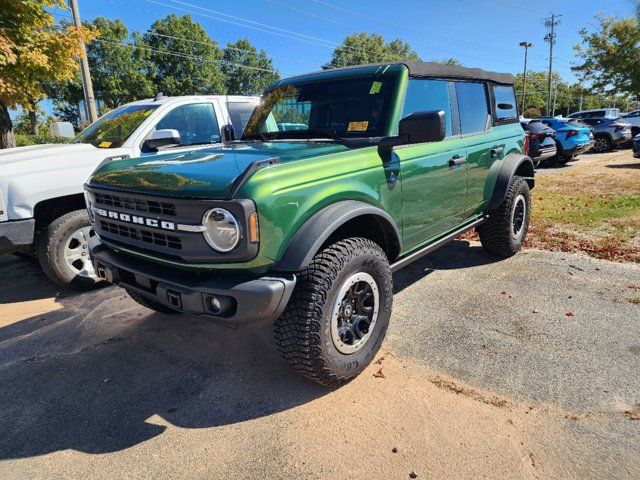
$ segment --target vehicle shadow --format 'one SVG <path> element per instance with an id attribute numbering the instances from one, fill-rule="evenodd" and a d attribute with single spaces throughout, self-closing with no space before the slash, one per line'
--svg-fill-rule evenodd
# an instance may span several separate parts
<path id="1" fill-rule="evenodd" d="M 184 428 L 211 428 L 266 416 L 310 402 L 332 391 L 294 374 L 280 359 L 273 345 L 270 325 L 228 329 L 194 317 L 157 314 L 138 306 L 119 289 L 112 287 L 92 292 L 56 297 L 59 309 L 8 324 L 0 329 L 0 441 L 0 460 L 30 457 L 68 449 L 89 453 L 107 453 L 129 448 L 162 434 L 169 423 Z M 480 247 L 459 240 L 427 256 L 394 275 L 397 293 L 435 270 L 475 267 L 499 260 L 484 253 Z M 26 290 L 39 288 L 37 272 L 29 271 L 26 279 L 20 279 Z M 25 291 L 21 298 L 31 298 L 31 294 Z"/>
<path id="2" fill-rule="evenodd" d="M 160 435 L 167 428 L 166 423 L 186 428 L 207 428 L 236 423 L 265 416 L 309 402 L 332 391 L 294 374 L 279 358 L 272 344 L 270 326 L 233 329 L 218 326 L 193 317 L 156 314 L 137 306 L 116 288 L 61 299 L 64 309 L 16 322 L 0 330 L 0 460 L 30 457 L 68 449 L 91 453 L 113 452 L 128 448 Z"/>
<path id="3" fill-rule="evenodd" d="M 472 243 L 467 240 L 458 239 L 418 260 L 399 271 L 394 274 L 394 293 L 398 293 L 436 270 L 451 270 L 476 267 L 501 261 L 504 258 L 494 255 L 492 255 L 484 251 L 480 244 L 476 242 Z"/>
<path id="4" fill-rule="evenodd" d="M 640 169 L 640 161 L 636 163 L 615 164 L 607 165 L 606 164 L 606 168 L 623 169 L 627 168 L 628 169 Z"/>
<path id="5" fill-rule="evenodd" d="M 37 300 L 54 296 L 58 293 L 59 288 L 49 281 L 42 271 L 37 260 L 25 256 L 21 257 L 9 254 L 0 256 L 0 285 L 2 285 L 2 289 L 0 289 L 0 310 L 3 304 L 28 301 Z"/>

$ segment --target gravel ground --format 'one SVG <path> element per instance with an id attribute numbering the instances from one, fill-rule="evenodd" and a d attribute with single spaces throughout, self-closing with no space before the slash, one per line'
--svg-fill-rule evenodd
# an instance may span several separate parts
<path id="1" fill-rule="evenodd" d="M 0 259 L 0 479 L 76 478 L 286 478 L 337 479 L 408 478 L 413 471 L 421 478 L 513 478 L 640 479 L 640 266 L 595 260 L 582 255 L 527 250 L 507 261 L 486 255 L 476 242 L 457 241 L 394 275 L 395 295 L 392 322 L 377 361 L 352 383 L 338 390 L 323 388 L 291 373 L 274 352 L 269 326 L 227 329 L 193 317 L 160 315 L 138 306 L 115 286 L 88 293 L 60 292 L 48 282 L 34 262 L 10 255 Z"/>

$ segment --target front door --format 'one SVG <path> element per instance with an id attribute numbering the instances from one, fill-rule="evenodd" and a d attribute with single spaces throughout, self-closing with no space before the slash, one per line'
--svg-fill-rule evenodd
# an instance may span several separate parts
<path id="1" fill-rule="evenodd" d="M 405 250 L 410 249 L 436 235 L 443 233 L 461 223 L 466 204 L 467 174 L 467 152 L 458 139 L 453 138 L 458 132 L 457 110 L 452 108 L 449 81 L 411 78 L 408 83 L 403 116 L 416 112 L 440 110 L 445 111 L 446 131 L 444 141 L 399 147 L 394 150 L 400 162 L 400 175 L 403 199 L 403 245 Z"/>

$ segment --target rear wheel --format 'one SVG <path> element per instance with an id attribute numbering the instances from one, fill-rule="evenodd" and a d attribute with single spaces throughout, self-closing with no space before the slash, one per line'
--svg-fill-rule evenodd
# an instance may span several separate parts
<path id="1" fill-rule="evenodd" d="M 368 366 L 378 351 L 385 336 L 390 317 L 393 296 L 391 271 L 386 255 L 376 243 L 364 238 L 347 238 L 327 247 L 316 255 L 309 266 L 298 273 L 298 281 L 292 296 L 284 312 L 274 325 L 276 343 L 283 359 L 299 373 L 325 386 L 339 386 L 352 380 Z"/>
<path id="2" fill-rule="evenodd" d="M 486 222 L 477 228 L 481 243 L 485 250 L 498 255 L 508 257 L 513 255 L 521 249 L 528 230 L 530 215 L 530 192 L 529 187 L 525 179 L 519 176 L 514 176 L 510 185 L 503 203 L 490 215 Z"/>
<path id="3" fill-rule="evenodd" d="M 603 153 L 612 150 L 613 146 L 611 139 L 605 135 L 599 135 L 595 137 L 595 144 L 592 149 L 593 152 L 598 153 Z"/>
<path id="4" fill-rule="evenodd" d="M 88 213 L 84 210 L 78 210 L 63 215 L 52 222 L 39 236 L 37 248 L 38 259 L 44 272 L 50 280 L 61 286 L 69 286 L 81 290 L 89 290 L 106 284 L 96 276 L 89 256 L 88 241 L 94 234 L 89 222 Z"/>

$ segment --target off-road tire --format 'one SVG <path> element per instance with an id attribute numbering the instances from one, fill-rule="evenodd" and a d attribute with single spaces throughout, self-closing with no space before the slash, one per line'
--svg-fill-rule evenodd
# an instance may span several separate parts
<path id="1" fill-rule="evenodd" d="M 90 290 L 108 285 L 97 277 L 85 277 L 74 274 L 66 264 L 64 257 L 64 249 L 69 236 L 78 230 L 90 225 L 87 211 L 83 209 L 71 212 L 61 216 L 48 225 L 46 229 L 39 233 L 37 240 L 36 253 L 42 269 L 47 277 L 56 284 L 62 287 L 71 287 L 78 290 Z M 89 258 L 87 251 L 87 262 Z"/>
<path id="2" fill-rule="evenodd" d="M 176 315 L 182 313 L 181 311 L 175 310 L 160 303 L 149 299 L 133 291 L 127 290 L 128 295 L 135 301 L 139 304 L 148 309 L 153 310 L 159 313 Z"/>
<path id="3" fill-rule="evenodd" d="M 514 176 L 508 188 L 505 199 L 497 209 L 489 214 L 487 221 L 481 225 L 477 229 L 483 248 L 490 253 L 506 257 L 512 256 L 521 249 L 528 230 L 531 209 L 530 190 L 526 180 L 519 176 Z M 516 204 L 519 198 L 523 198 L 525 203 L 525 211 L 523 217 L 523 225 L 516 236 L 513 232 L 513 221 Z"/>
<path id="4" fill-rule="evenodd" d="M 375 357 L 385 336 L 390 317 L 393 298 L 392 277 L 388 259 L 379 245 L 365 238 L 347 238 L 328 246 L 315 255 L 309 266 L 297 274 L 297 283 L 291 298 L 284 312 L 274 325 L 275 341 L 282 357 L 294 370 L 310 379 L 326 386 L 334 387 L 346 384 L 364 370 Z M 340 289 L 352 274 L 364 272 L 372 276 L 379 291 L 379 305 L 378 316 L 366 342 L 359 350 L 349 354 L 342 353 L 335 347 L 331 334 L 331 313 Z"/>
<path id="5" fill-rule="evenodd" d="M 613 150 L 613 144 L 610 138 L 606 135 L 596 135 L 595 139 L 596 143 L 592 149 L 593 153 L 604 153 Z"/>

